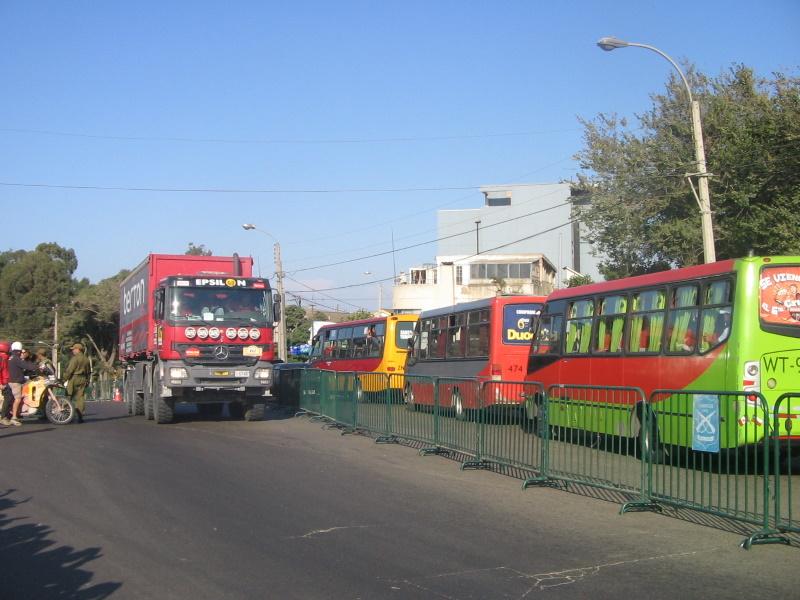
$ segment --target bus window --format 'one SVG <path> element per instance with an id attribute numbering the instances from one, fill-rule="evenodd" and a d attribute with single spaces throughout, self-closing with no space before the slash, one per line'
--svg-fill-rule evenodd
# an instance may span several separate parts
<path id="1" fill-rule="evenodd" d="M 467 346 L 467 356 L 472 357 L 486 357 L 489 353 L 489 332 L 488 311 L 470 311 L 467 316 L 468 323 L 467 328 L 468 341 Z"/>
<path id="2" fill-rule="evenodd" d="M 446 344 L 445 339 L 447 334 L 446 319 L 442 318 L 434 318 L 431 322 L 429 340 L 428 342 L 429 346 L 428 359 L 443 359 L 445 355 Z"/>
<path id="3" fill-rule="evenodd" d="M 593 300 L 579 300 L 574 302 L 570 303 L 567 323 L 566 344 L 565 353 L 569 354 L 574 353 L 587 353 L 590 345 L 590 336 L 592 324 L 592 317 L 594 313 L 594 304 Z"/>
<path id="4" fill-rule="evenodd" d="M 560 335 L 562 324 L 562 319 L 561 315 L 545 315 L 540 316 L 531 349 L 531 354 L 558 354 L 560 351 Z"/>
<path id="5" fill-rule="evenodd" d="M 700 322 L 700 351 L 705 352 L 719 345 L 729 337 L 731 324 L 731 282 L 727 280 L 713 281 L 706 285 L 703 296 L 704 300 L 704 305 Z"/>
<path id="6" fill-rule="evenodd" d="M 429 319 L 423 321 L 419 321 L 419 333 L 415 340 L 415 357 L 419 360 L 424 360 L 429 358 L 429 336 L 431 323 Z"/>
<path id="7" fill-rule="evenodd" d="M 371 324 L 365 328 L 366 346 L 367 356 L 372 357 L 378 357 L 382 356 L 385 336 L 385 322 L 381 322 L 379 323 Z"/>
<path id="8" fill-rule="evenodd" d="M 628 352 L 660 352 L 664 322 L 665 294 L 663 290 L 651 290 L 632 294 L 630 325 L 628 336 Z"/>
<path id="9" fill-rule="evenodd" d="M 465 313 L 450 315 L 448 318 L 448 330 L 446 354 L 447 358 L 463 358 L 465 353 L 465 348 L 466 334 L 464 320 L 465 322 Z"/>
<path id="10" fill-rule="evenodd" d="M 618 353 L 622 351 L 623 332 L 627 307 L 627 300 L 625 296 L 608 296 L 600 300 L 598 323 L 594 348 L 594 352 L 603 353 Z"/>
<path id="11" fill-rule="evenodd" d="M 697 344 L 698 296 L 698 289 L 696 285 L 687 285 L 675 288 L 672 292 L 668 326 L 669 336 L 668 352 L 681 353 L 693 353 Z"/>
<path id="12" fill-rule="evenodd" d="M 407 321 L 401 321 L 396 323 L 395 334 L 395 344 L 398 349 L 404 350 L 408 348 L 408 342 L 413 338 L 414 324 L 415 323 Z"/>
<path id="13" fill-rule="evenodd" d="M 352 344 L 353 348 L 353 358 L 365 358 L 367 351 L 367 326 L 363 325 L 361 326 L 355 326 L 353 332 Z"/>
<path id="14" fill-rule="evenodd" d="M 337 330 L 337 336 L 336 349 L 334 353 L 335 358 L 343 359 L 352 357 L 352 339 L 353 327 L 347 327 Z"/>
<path id="15" fill-rule="evenodd" d="M 324 332 L 323 349 L 323 356 L 328 359 L 335 357 L 336 343 L 336 338 L 337 330 L 328 330 Z"/>

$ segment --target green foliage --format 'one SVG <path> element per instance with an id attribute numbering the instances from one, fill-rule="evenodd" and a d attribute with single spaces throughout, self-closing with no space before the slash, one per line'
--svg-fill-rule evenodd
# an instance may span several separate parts
<path id="1" fill-rule="evenodd" d="M 590 194 L 592 204 L 581 213 L 589 232 L 589 239 L 602 256 L 600 271 L 610 279 L 703 262 L 700 216 L 695 197 L 684 176 L 696 172 L 689 103 L 681 80 L 673 75 L 664 94 L 654 94 L 652 110 L 638 117 L 638 126 L 630 128 L 626 120 L 615 115 L 600 114 L 591 121 L 583 120 L 585 148 L 576 156 L 587 173 L 578 177 L 574 190 Z M 777 74 L 770 79 L 758 79 L 749 68 L 739 65 L 714 80 L 687 67 L 687 77 L 701 106 L 707 170 L 713 174 L 709 181 L 718 259 L 740 257 L 752 249 L 758 254 L 800 254 L 800 119 L 800 79 Z"/>
<path id="2" fill-rule="evenodd" d="M 347 315 L 346 320 L 349 321 L 368 319 L 374 317 L 373 313 L 363 309 L 359 309 Z"/>
<path id="3" fill-rule="evenodd" d="M 64 248 L 54 243 L 41 243 L 32 251 L 11 251 L 0 253 L 0 336 L 27 341 L 48 340 L 53 338 L 54 307 L 68 305 L 77 285 L 71 277 L 78 265 L 74 250 Z"/>
<path id="4" fill-rule="evenodd" d="M 590 284 L 594 282 L 591 276 L 587 275 L 574 275 L 568 279 L 566 284 L 568 288 L 576 287 Z"/>
<path id="5" fill-rule="evenodd" d="M 200 256 L 211 256 L 213 253 L 211 249 L 206 249 L 205 244 L 196 245 L 192 242 L 189 242 L 188 248 L 185 253 L 185 255 Z"/>
<path id="6" fill-rule="evenodd" d="M 294 305 L 288 305 L 284 312 L 284 317 L 286 321 L 287 338 L 289 346 L 305 343 L 308 341 L 311 324 L 310 320 L 306 318 L 305 312 L 300 306 Z"/>

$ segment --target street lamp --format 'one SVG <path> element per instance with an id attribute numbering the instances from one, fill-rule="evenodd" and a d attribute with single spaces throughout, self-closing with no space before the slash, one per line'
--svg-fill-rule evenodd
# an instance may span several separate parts
<path id="1" fill-rule="evenodd" d="M 280 319 L 278 322 L 278 356 L 284 363 L 287 359 L 287 347 L 286 320 L 285 316 L 286 302 L 284 287 L 284 273 L 282 267 L 280 244 L 278 240 L 273 235 L 266 231 L 258 228 L 254 224 L 246 223 L 241 227 L 248 231 L 254 230 L 266 235 L 274 240 L 274 262 L 275 266 L 279 298 L 280 298 L 281 312 Z"/>
<path id="2" fill-rule="evenodd" d="M 645 44 L 624 41 L 613 37 L 603 37 L 596 43 L 600 48 L 606 51 L 627 47 L 637 47 L 650 50 L 665 58 L 675 68 L 684 84 L 690 102 L 695 154 L 697 166 L 698 192 L 687 175 L 701 213 L 702 230 L 704 257 L 706 263 L 716 262 L 715 246 L 708 183 L 709 174 L 706 169 L 706 163 L 701 124 L 699 103 L 693 98 L 689 84 L 684 74 L 674 60 L 664 52 L 653 46 Z"/>

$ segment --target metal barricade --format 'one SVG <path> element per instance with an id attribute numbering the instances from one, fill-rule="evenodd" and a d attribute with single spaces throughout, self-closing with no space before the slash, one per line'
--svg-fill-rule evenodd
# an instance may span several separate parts
<path id="1" fill-rule="evenodd" d="M 800 533 L 800 477 L 792 477 L 800 472 L 800 445 L 796 436 L 800 436 L 800 392 L 782 394 L 775 403 L 773 410 L 773 424 L 772 433 L 774 488 L 774 529 L 779 532 Z"/>
<path id="2" fill-rule="evenodd" d="M 358 372 L 357 376 L 356 389 L 356 426 L 377 433 L 383 438 L 387 438 L 392 435 L 390 420 L 390 414 L 391 406 L 389 392 L 389 377 L 385 373 L 375 372 Z"/>
<path id="3" fill-rule="evenodd" d="M 541 473 L 544 440 L 540 437 L 538 429 L 545 395 L 542 384 L 534 382 L 504 381 L 483 381 L 481 388 L 481 426 L 477 458 L 483 463 L 495 463 Z"/>
<path id="4" fill-rule="evenodd" d="M 482 413 L 481 384 L 476 378 L 461 378 L 441 377 L 436 380 L 438 408 L 434 415 L 438 422 L 436 429 L 438 436 L 434 447 L 428 450 L 427 453 L 447 451 L 456 452 L 473 457 L 473 460 L 466 460 L 461 467 L 474 467 L 480 464 L 479 451 Z"/>
<path id="5" fill-rule="evenodd" d="M 316 369 L 307 369 L 301 372 L 299 398 L 298 402 L 300 411 L 316 415 L 319 415 L 321 411 L 321 406 L 323 371 Z"/>
<path id="6" fill-rule="evenodd" d="M 572 385 L 553 385 L 548 388 L 545 405 L 546 445 L 541 469 L 542 477 L 530 483 L 541 483 L 552 480 L 578 483 L 636 496 L 639 502 L 645 499 L 646 476 L 644 463 L 637 459 L 637 442 L 631 416 L 645 401 L 644 392 L 639 388 L 623 387 Z"/>
<path id="7" fill-rule="evenodd" d="M 770 525 L 770 415 L 765 398 L 760 393 L 707 391 L 655 390 L 650 397 L 641 427 L 651 449 L 645 455 L 649 475 L 648 496 L 656 504 L 685 508 L 760 526 L 761 530 L 748 537 L 742 544 L 747 549 L 754 543 L 769 543 L 778 541 Z"/>
<path id="8" fill-rule="evenodd" d="M 432 448 L 437 448 L 439 444 L 439 408 L 437 378 L 423 375 L 404 375 L 403 380 L 402 404 L 391 404 L 391 422 L 389 428 L 391 435 L 425 444 Z"/>

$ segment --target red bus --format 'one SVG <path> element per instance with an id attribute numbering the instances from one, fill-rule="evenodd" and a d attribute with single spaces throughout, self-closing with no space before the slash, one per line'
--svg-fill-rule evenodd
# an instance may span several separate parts
<path id="1" fill-rule="evenodd" d="M 509 398 L 501 391 L 508 388 L 488 386 L 482 404 L 478 397 L 481 382 L 490 381 L 522 381 L 525 375 L 529 348 L 532 337 L 531 328 L 545 301 L 543 296 L 504 295 L 422 312 L 415 330 L 413 349 L 406 366 L 406 383 L 404 387 L 404 398 L 407 408 L 413 410 L 420 406 L 432 406 L 435 402 L 431 377 L 442 378 L 438 385 L 440 406 L 454 411 L 457 418 L 466 418 L 469 411 L 498 404 L 520 404 L 523 400 L 518 393 Z"/>

